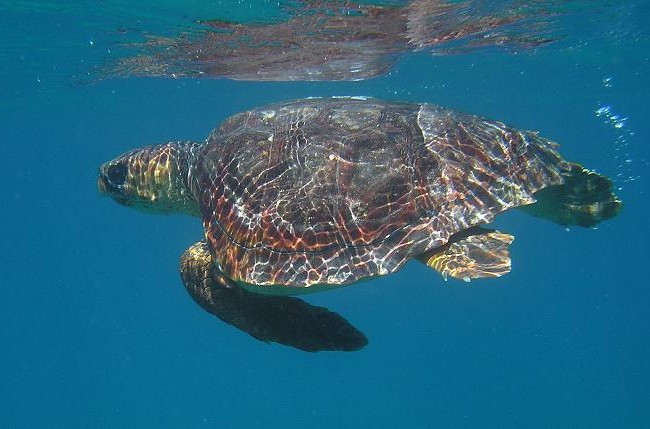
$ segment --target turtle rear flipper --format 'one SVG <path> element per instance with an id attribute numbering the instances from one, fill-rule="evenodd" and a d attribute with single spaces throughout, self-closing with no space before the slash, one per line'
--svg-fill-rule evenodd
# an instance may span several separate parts
<path id="1" fill-rule="evenodd" d="M 467 281 L 477 278 L 492 277 L 499 277 L 511 271 L 511 261 L 508 247 L 514 239 L 512 235 L 501 233 L 497 231 L 476 227 L 467 230 L 453 236 L 446 245 L 431 250 L 419 256 L 418 259 L 430 267 L 440 272 L 445 279 L 449 276 Z"/>
<path id="2" fill-rule="evenodd" d="M 595 172 L 588 170 L 577 164 L 573 164 L 571 169 L 562 185 L 550 186 L 533 194 L 537 202 L 519 208 L 534 216 L 546 219 L 561 225 L 577 225 L 585 227 L 593 227 L 601 221 L 615 216 L 621 209 L 622 203 L 613 192 L 611 180 Z"/>
<path id="3" fill-rule="evenodd" d="M 261 295 L 244 290 L 222 274 L 213 263 L 212 256 L 205 242 L 199 242 L 188 249 L 181 258 L 181 277 L 190 296 L 203 308 L 220 319 L 262 341 L 280 343 L 309 352 L 324 351 L 354 351 L 363 348 L 367 343 L 367 338 L 340 315 L 325 308 L 311 305 L 297 298 L 283 296 Z"/>

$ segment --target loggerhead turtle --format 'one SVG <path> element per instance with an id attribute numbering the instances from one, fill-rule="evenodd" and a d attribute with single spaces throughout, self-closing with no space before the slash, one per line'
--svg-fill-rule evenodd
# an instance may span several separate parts
<path id="1" fill-rule="evenodd" d="M 414 257 L 447 277 L 466 279 L 497 277 L 510 271 L 509 245 L 513 236 L 483 227 L 496 215 L 514 206 L 558 224 L 590 227 L 617 214 L 621 206 L 608 179 L 560 157 L 555 144 L 533 132 L 515 130 L 501 123 L 427 104 L 398 103 L 358 97 L 296 100 L 243 112 L 226 119 L 203 143 L 178 141 L 131 151 L 101 166 L 98 181 L 99 190 L 121 204 L 152 212 L 179 212 L 202 217 L 206 239 L 190 247 L 181 258 L 180 269 L 183 282 L 192 298 L 208 312 L 261 340 L 277 342 L 305 350 L 357 350 L 367 343 L 366 337 L 337 314 L 289 296 L 346 285 L 365 279 L 394 272 Z"/>

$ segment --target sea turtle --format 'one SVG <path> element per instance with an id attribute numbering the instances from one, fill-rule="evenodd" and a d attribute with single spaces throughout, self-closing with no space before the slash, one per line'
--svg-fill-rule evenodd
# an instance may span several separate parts
<path id="1" fill-rule="evenodd" d="M 367 343 L 366 337 L 339 315 L 288 296 L 332 288 L 395 272 L 411 259 L 418 259 L 445 276 L 467 279 L 497 277 L 510 271 L 509 245 L 513 236 L 483 227 L 502 211 L 515 207 L 559 224 L 590 227 L 616 214 L 621 207 L 609 179 L 563 159 L 556 150 L 557 145 L 533 132 L 519 131 L 501 123 L 431 105 L 384 101 L 360 97 L 302 99 L 264 107 L 230 116 L 202 143 L 178 141 L 131 151 L 101 166 L 98 181 L 99 190 L 124 205 L 153 212 L 180 212 L 202 217 L 206 238 L 189 248 L 180 259 L 181 277 L 191 297 L 207 311 L 259 339 L 281 343 L 305 350 L 357 350 Z"/>

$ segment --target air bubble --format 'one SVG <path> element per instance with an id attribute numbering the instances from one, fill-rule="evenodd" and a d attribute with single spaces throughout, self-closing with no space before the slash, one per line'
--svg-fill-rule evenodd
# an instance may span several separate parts
<path id="1" fill-rule="evenodd" d="M 626 128 L 628 117 L 617 114 L 612 106 L 608 105 L 599 105 L 594 112 L 596 116 L 603 119 L 604 123 L 612 127 L 615 131 L 613 158 L 617 161 L 617 166 L 618 172 L 615 176 L 623 183 L 630 183 L 639 178 L 631 172 L 634 162 L 629 150 L 629 139 L 634 136 L 634 132 Z M 612 77 L 607 77 L 602 80 L 605 87 L 611 87 Z"/>

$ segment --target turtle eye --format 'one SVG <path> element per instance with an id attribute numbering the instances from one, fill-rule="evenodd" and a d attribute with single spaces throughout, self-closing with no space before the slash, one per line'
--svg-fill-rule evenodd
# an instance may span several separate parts
<path id="1" fill-rule="evenodd" d="M 121 164 L 115 164 L 110 166 L 107 170 L 107 177 L 111 183 L 115 186 L 119 186 L 125 183 L 127 175 L 127 169 L 125 165 L 120 163 Z"/>

